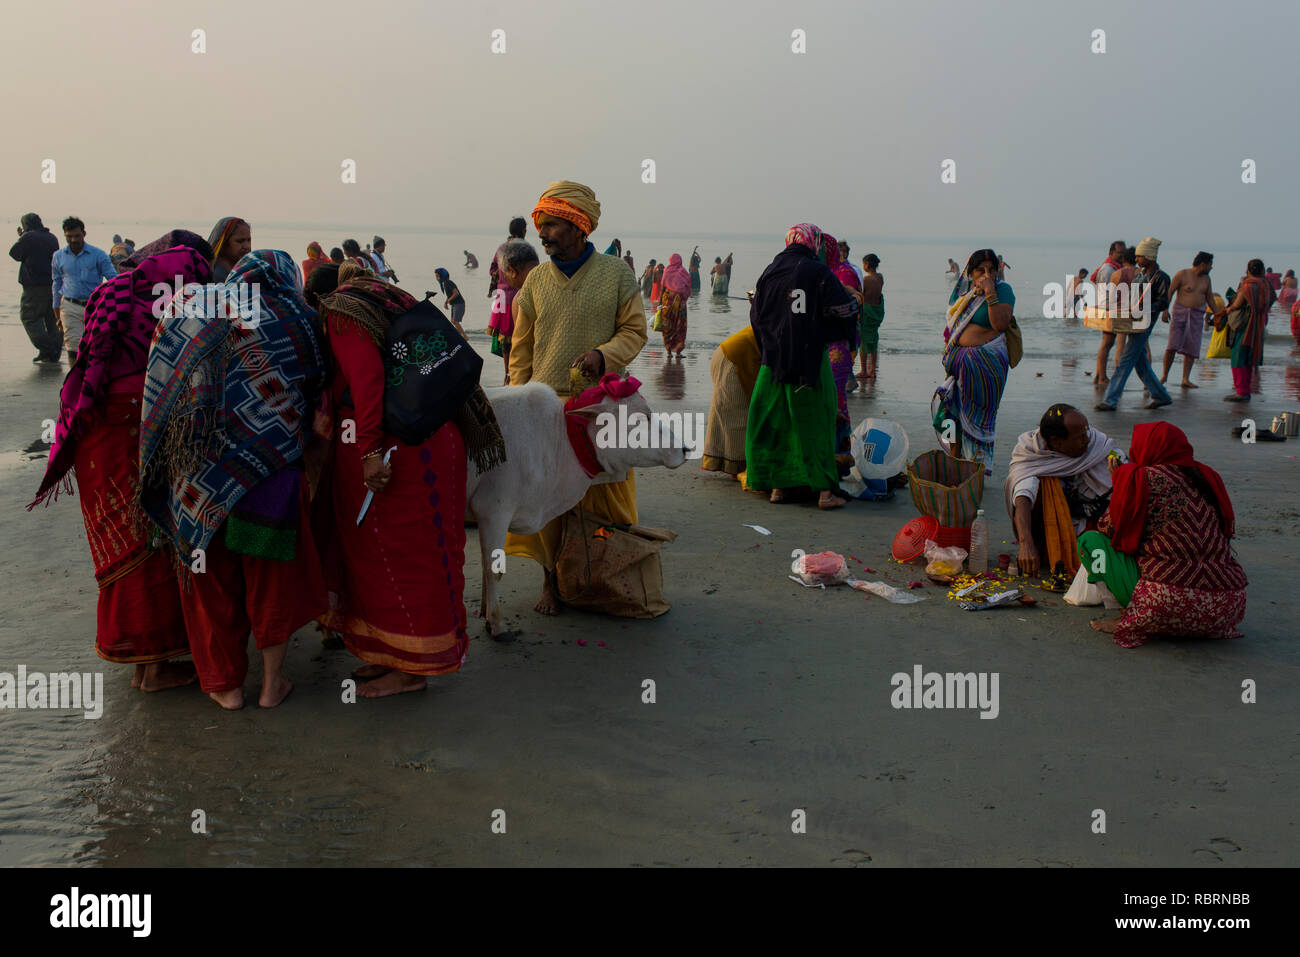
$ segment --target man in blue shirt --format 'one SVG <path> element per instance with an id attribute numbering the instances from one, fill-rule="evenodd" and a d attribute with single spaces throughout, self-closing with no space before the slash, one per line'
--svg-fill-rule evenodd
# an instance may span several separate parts
<path id="1" fill-rule="evenodd" d="M 10 256 L 21 263 L 18 279 L 22 289 L 20 304 L 20 319 L 32 343 L 39 351 L 33 362 L 55 365 L 59 363 L 63 342 L 63 333 L 59 327 L 51 302 L 51 259 L 59 247 L 56 238 L 43 224 L 38 214 L 29 212 L 22 217 L 18 240 L 10 249 Z"/>
<path id="2" fill-rule="evenodd" d="M 71 364 L 75 360 L 84 329 L 84 316 L 86 301 L 100 281 L 110 279 L 118 274 L 106 252 L 85 242 L 85 225 L 79 218 L 69 217 L 63 221 L 62 228 L 68 244 L 53 255 L 51 266 L 53 305 L 64 331 L 64 342 Z"/>

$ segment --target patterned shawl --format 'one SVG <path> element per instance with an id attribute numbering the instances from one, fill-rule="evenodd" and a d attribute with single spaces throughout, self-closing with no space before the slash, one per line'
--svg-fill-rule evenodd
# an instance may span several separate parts
<path id="1" fill-rule="evenodd" d="M 821 230 L 813 224 L 804 223 L 793 226 L 788 230 L 785 239 L 785 246 L 794 243 L 798 243 L 807 247 L 816 255 L 820 254 L 821 240 Z"/>
<path id="2" fill-rule="evenodd" d="M 308 396 L 322 380 L 326 366 L 312 312 L 301 295 L 299 270 L 288 252 L 258 249 L 242 257 L 224 284 L 229 294 L 256 288 L 258 312 L 255 319 L 202 315 L 206 310 L 171 307 L 149 352 L 141 426 L 142 506 L 174 544 L 183 560 L 196 548 L 205 548 L 244 494 L 267 477 L 299 459 L 308 426 Z"/>
<path id="3" fill-rule="evenodd" d="M 119 271 L 125 271 L 139 266 L 145 259 L 178 246 L 184 246 L 199 251 L 210 263 L 212 259 L 211 248 L 201 236 L 188 230 L 174 229 L 157 239 L 137 249 L 118 265 Z"/>
<path id="4" fill-rule="evenodd" d="M 371 275 L 350 271 L 345 268 L 340 271 L 340 284 L 333 294 L 320 298 L 321 314 L 332 313 L 338 321 L 353 325 L 370 339 L 382 353 L 386 346 L 386 334 L 392 320 L 416 307 L 419 302 L 397 286 Z M 454 418 L 465 442 L 467 453 L 474 461 L 479 474 L 506 461 L 506 449 L 504 440 L 490 403 L 480 385 L 474 391 L 461 407 Z"/>
<path id="5" fill-rule="evenodd" d="M 176 275 L 182 276 L 182 284 L 207 282 L 211 272 L 209 263 L 196 251 L 181 246 L 144 259 L 138 266 L 98 286 L 89 297 L 85 312 L 85 330 L 78 355 L 60 391 L 60 410 L 46 474 L 30 508 L 58 497 L 61 479 L 63 490 L 72 491 L 67 477 L 74 464 L 76 445 L 99 420 L 112 381 L 115 377 L 143 372 L 149 345 L 159 323 L 160 310 L 155 314 L 154 283 L 166 284 L 172 290 Z"/>

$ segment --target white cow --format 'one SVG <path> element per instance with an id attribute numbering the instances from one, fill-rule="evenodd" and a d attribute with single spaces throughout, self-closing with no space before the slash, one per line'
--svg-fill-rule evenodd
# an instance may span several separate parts
<path id="1" fill-rule="evenodd" d="M 477 521 L 482 563 L 481 614 L 485 615 L 489 634 L 497 638 L 505 633 L 498 589 L 500 575 L 492 572 L 492 551 L 505 548 L 506 533 L 533 534 L 578 504 L 591 485 L 625 480 L 627 469 L 660 466 L 678 468 L 687 459 L 682 440 L 668 420 L 655 417 L 639 392 L 618 400 L 607 396 L 599 403 L 577 411 L 585 418 L 603 472 L 588 478 L 570 444 L 564 422 L 564 401 L 547 384 L 529 383 L 522 386 L 485 389 L 505 439 L 507 463 L 478 475 L 472 460 L 467 469 L 467 517 Z M 640 415 L 649 417 L 648 428 L 656 430 L 652 448 L 629 448 L 627 442 L 597 442 L 598 416 L 606 412 L 618 415 L 620 405 L 626 405 L 626 421 L 632 425 Z"/>

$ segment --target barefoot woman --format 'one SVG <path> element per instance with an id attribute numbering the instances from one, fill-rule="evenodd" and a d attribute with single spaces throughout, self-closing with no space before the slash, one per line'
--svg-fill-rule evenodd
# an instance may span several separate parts
<path id="1" fill-rule="evenodd" d="M 459 671 L 469 650 L 464 599 L 466 440 L 495 444 L 495 452 L 477 444 L 468 451 L 477 463 L 486 456 L 498 461 L 505 448 L 494 425 L 448 421 L 420 445 L 409 445 L 383 430 L 383 404 L 386 376 L 383 350 L 389 323 L 417 306 L 416 299 L 399 288 L 348 264 L 341 268 L 338 290 L 320 300 L 333 360 L 331 391 L 334 409 L 330 463 L 317 498 L 318 519 L 323 517 L 327 584 L 334 598 L 326 626 L 341 633 L 349 650 L 368 664 L 353 674 L 366 682 L 358 689 L 362 697 L 381 697 L 426 688 L 426 677 Z M 356 521 L 368 491 L 376 493 L 361 524 Z M 345 420 L 355 422 L 355 441 L 342 441 Z M 471 400 L 459 416 L 475 414 L 477 400 Z"/>
<path id="2" fill-rule="evenodd" d="M 293 686 L 281 671 L 291 635 L 327 610 L 324 584 L 307 513 L 307 492 L 300 468 L 311 408 L 325 370 L 316 318 L 302 297 L 299 267 L 285 251 L 260 250 L 247 253 L 232 269 L 223 288 L 226 298 L 238 295 L 248 307 L 229 317 L 222 308 L 210 317 L 205 307 L 170 310 L 149 353 L 141 432 L 142 505 L 174 545 L 183 564 L 181 600 L 200 685 L 221 707 L 234 711 L 244 705 L 243 685 L 248 671 L 247 638 L 252 630 L 265 666 L 258 704 L 273 708 L 287 697 Z"/>
<path id="3" fill-rule="evenodd" d="M 772 503 L 785 501 L 789 490 L 806 489 L 819 493 L 819 508 L 841 508 L 847 501 L 837 494 L 839 480 L 835 457 L 836 427 L 836 390 L 827 345 L 850 338 L 857 316 L 857 305 L 831 270 L 819 260 L 822 233 L 814 224 L 799 224 L 788 229 L 784 247 L 758 279 L 749 315 L 761 353 L 761 367 L 756 380 L 748 415 L 745 452 L 748 488 L 769 492 Z"/>
<path id="4" fill-rule="evenodd" d="M 1083 565 L 1102 570 L 1089 578 L 1103 580 L 1126 611 L 1121 618 L 1091 622 L 1096 630 L 1113 634 L 1116 643 L 1127 648 L 1139 646 L 1155 635 L 1219 638 L 1237 636 L 1236 626 L 1245 614 L 1247 577 L 1230 549 L 1235 519 L 1226 487 L 1216 471 L 1196 460 L 1184 432 L 1167 422 L 1140 424 L 1134 428 L 1130 463 L 1113 467 L 1113 492 L 1107 512 L 1102 517 L 1096 532 L 1085 532 L 1078 541 Z"/>
<path id="5" fill-rule="evenodd" d="M 152 692 L 194 682 L 194 667 L 173 665 L 167 659 L 190 653 L 175 574 L 166 553 L 150 547 L 147 520 L 140 508 L 138 472 L 141 404 L 147 352 L 158 322 L 153 311 L 155 282 L 170 288 L 175 281 L 205 283 L 211 272 L 211 250 L 197 234 L 177 232 L 176 248 L 163 250 L 98 287 L 87 302 L 85 331 L 77 359 L 62 388 L 60 414 L 46 474 L 36 501 L 55 499 L 74 469 L 84 521 L 99 586 L 96 651 L 105 660 L 136 665 L 131 685 Z"/>

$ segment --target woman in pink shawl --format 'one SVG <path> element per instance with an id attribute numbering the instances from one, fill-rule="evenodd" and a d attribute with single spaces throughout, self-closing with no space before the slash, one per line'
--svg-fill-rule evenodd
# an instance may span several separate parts
<path id="1" fill-rule="evenodd" d="M 828 353 L 837 399 L 836 456 L 849 455 L 851 424 L 847 403 L 847 384 L 852 377 L 853 359 L 853 344 L 848 339 L 828 344 Z M 842 261 L 838 242 L 832 235 L 822 233 L 822 251 L 826 264 L 841 282 L 848 293 L 861 303 L 861 284 L 851 266 Z M 837 464 L 844 465 L 842 458 Z"/>
<path id="2" fill-rule="evenodd" d="M 691 290 L 690 275 L 683 265 L 682 256 L 673 253 L 663 275 L 660 302 L 662 317 L 661 330 L 668 358 L 675 354 L 680 359 L 684 346 L 687 328 L 687 301 Z"/>
<path id="3" fill-rule="evenodd" d="M 104 660 L 135 665 L 132 686 L 151 692 L 188 684 L 196 680 L 193 666 L 172 664 L 167 660 L 190 652 L 175 572 L 168 554 L 154 547 L 139 499 L 141 409 L 147 354 L 161 314 L 158 289 L 168 301 L 177 284 L 206 283 L 211 275 L 211 247 L 197 235 L 187 234 L 193 246 L 180 244 L 151 256 L 96 288 L 87 302 L 85 334 L 76 360 L 61 389 L 59 418 L 45 476 L 30 508 L 72 490 L 71 479 L 75 476 L 98 589 L 96 651 Z"/>

